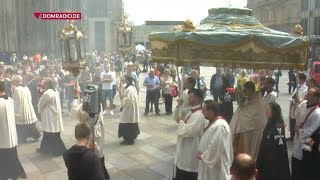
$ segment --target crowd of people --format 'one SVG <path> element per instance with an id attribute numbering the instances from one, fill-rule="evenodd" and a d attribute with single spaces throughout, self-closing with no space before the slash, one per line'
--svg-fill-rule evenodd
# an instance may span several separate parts
<path id="1" fill-rule="evenodd" d="M 312 180 L 320 179 L 320 175 L 316 169 L 319 164 L 320 116 L 319 102 L 320 92 L 316 79 L 299 72 L 297 81 L 293 70 L 289 70 L 289 92 L 291 96 L 290 121 L 290 137 L 285 138 L 285 126 L 280 105 L 276 102 L 279 95 L 279 79 L 282 75 L 281 69 L 252 71 L 249 76 L 246 70 L 240 70 L 238 76 L 235 75 L 235 70 L 231 68 L 218 67 L 207 85 L 198 67 L 186 67 L 180 72 L 174 64 L 146 64 L 149 59 L 143 61 L 147 75 L 141 78 L 140 62 L 135 60 L 135 55 L 122 56 L 114 53 L 109 54 L 93 52 L 90 56 L 88 66 L 76 77 L 71 73 L 62 69 L 61 65 L 57 65 L 56 61 L 38 53 L 30 58 L 24 56 L 20 59 L 14 54 L 11 67 L 0 63 L 0 110 L 4 116 L 0 122 L 0 131 L 3 135 L 0 139 L 0 161 L 13 162 L 8 164 L 0 163 L 0 179 L 27 177 L 17 155 L 17 144 L 26 142 L 31 138 L 36 141 L 42 136 L 36 125 L 37 120 L 41 120 L 43 135 L 38 152 L 58 156 L 63 155 L 70 179 L 79 179 L 89 177 L 96 179 L 111 179 L 104 163 L 105 159 L 103 150 L 104 134 L 104 115 L 109 114 L 114 117 L 116 107 L 121 108 L 118 132 L 118 137 L 124 139 L 120 144 L 133 145 L 140 132 L 139 125 L 140 114 L 139 105 L 140 87 L 144 86 L 146 90 L 144 116 L 149 116 L 153 111 L 157 115 L 172 116 L 177 123 L 177 140 L 173 179 L 178 180 L 240 179 L 281 180 L 291 179 L 299 180 L 305 177 Z M 67 150 L 60 136 L 63 130 L 62 109 L 65 105 L 70 113 L 74 113 L 79 122 L 75 128 L 76 144 Z M 101 113 L 93 115 L 83 110 L 81 98 L 85 95 L 85 90 L 90 83 L 98 86 L 101 99 Z M 291 172 L 286 142 L 292 140 L 294 143 Z M 160 112 L 161 99 L 164 101 L 165 113 Z M 178 88 L 178 77 L 183 83 L 183 89 Z M 120 104 L 116 105 L 114 99 L 118 93 Z M 173 98 L 177 98 L 177 106 L 173 107 Z M 238 105 L 234 111 L 234 102 Z"/>

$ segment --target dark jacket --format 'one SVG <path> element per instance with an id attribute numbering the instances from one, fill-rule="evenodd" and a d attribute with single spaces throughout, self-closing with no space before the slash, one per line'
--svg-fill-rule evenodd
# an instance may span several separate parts
<path id="1" fill-rule="evenodd" d="M 65 163 L 66 166 L 68 170 L 68 174 L 69 180 L 105 180 L 104 175 L 102 171 L 102 167 L 101 162 L 99 158 L 94 152 L 90 151 L 87 147 L 83 146 L 74 145 L 68 150 L 67 150 L 63 156 Z"/>

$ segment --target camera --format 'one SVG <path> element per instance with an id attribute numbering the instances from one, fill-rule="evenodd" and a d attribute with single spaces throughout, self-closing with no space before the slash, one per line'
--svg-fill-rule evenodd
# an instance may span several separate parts
<path id="1" fill-rule="evenodd" d="M 101 101 L 99 88 L 97 85 L 89 84 L 88 84 L 85 89 L 84 91 L 83 100 L 83 105 L 82 109 L 90 115 L 92 115 L 97 114 L 101 112 Z"/>

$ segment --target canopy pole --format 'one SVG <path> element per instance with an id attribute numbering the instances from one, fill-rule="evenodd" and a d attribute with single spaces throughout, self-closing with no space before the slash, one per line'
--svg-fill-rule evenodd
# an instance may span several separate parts
<path id="1" fill-rule="evenodd" d="M 299 98 L 299 74 L 300 74 L 298 70 L 296 70 L 296 85 L 295 83 L 296 87 L 296 90 L 295 99 L 299 100 L 301 100 L 297 98 Z"/>
<path id="2" fill-rule="evenodd" d="M 178 77 L 179 91 L 180 89 L 179 95 L 180 99 L 183 98 L 183 93 L 184 79 L 185 69 L 182 65 L 181 68 L 181 76 L 180 80 Z M 178 54 L 177 58 L 178 56 L 178 62 L 181 62 L 182 57 L 183 57 L 182 55 L 183 51 L 182 53 L 181 43 L 178 43 L 177 46 Z M 176 72 L 179 74 L 180 74 L 179 71 Z M 175 67 L 177 67 L 177 71 L 178 70 L 178 66 Z M 179 78 L 179 75 L 178 76 Z"/>

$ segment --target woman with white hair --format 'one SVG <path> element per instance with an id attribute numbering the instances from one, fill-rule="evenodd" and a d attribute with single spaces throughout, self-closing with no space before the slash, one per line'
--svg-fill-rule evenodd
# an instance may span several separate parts
<path id="1" fill-rule="evenodd" d="M 165 108 L 167 116 L 168 115 L 172 114 L 172 104 L 173 96 L 172 98 L 171 93 L 173 86 L 172 88 L 173 83 L 173 79 L 170 75 L 171 73 L 169 69 L 165 69 L 164 72 L 163 76 L 161 78 L 162 93 L 164 98 L 165 104 Z"/>

